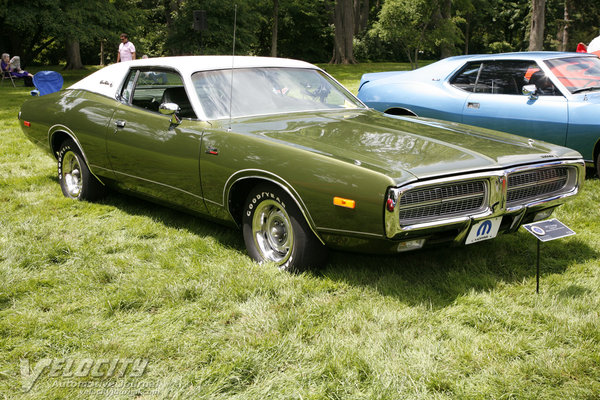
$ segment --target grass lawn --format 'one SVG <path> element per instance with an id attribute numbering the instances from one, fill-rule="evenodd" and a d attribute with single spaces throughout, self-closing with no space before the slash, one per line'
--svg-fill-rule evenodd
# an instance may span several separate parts
<path id="1" fill-rule="evenodd" d="M 320 271 L 295 276 L 253 263 L 245 253 L 241 232 L 114 192 L 98 203 L 74 202 L 63 197 L 56 176 L 56 162 L 24 138 L 16 118 L 21 103 L 28 98 L 29 88 L 14 88 L 5 82 L 0 87 L 0 375 L 0 399 L 134 399 L 597 399 L 600 392 L 600 179 L 588 179 L 579 197 L 558 209 L 554 216 L 576 231 L 578 235 L 542 244 L 540 295 L 535 294 L 536 239 L 524 231 L 462 248 L 445 248 L 381 257 L 332 252 L 329 263 Z M 356 89 L 361 73 L 379 70 L 378 64 L 326 68 L 344 84 Z M 64 75 L 68 85 L 83 75 L 78 72 Z M 402 65 L 385 64 L 380 69 L 396 69 Z"/>

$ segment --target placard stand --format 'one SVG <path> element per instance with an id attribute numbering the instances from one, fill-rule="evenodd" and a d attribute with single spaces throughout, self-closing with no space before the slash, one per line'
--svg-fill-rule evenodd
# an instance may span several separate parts
<path id="1" fill-rule="evenodd" d="M 536 294 L 539 294 L 540 274 L 540 246 L 541 241 L 539 239 L 537 242 L 537 254 L 536 273 Z"/>
<path id="2" fill-rule="evenodd" d="M 556 219 L 552 219 L 550 220 L 546 220 L 523 225 L 524 228 L 538 239 L 537 244 L 536 278 L 536 293 L 539 294 L 540 270 L 540 243 L 577 234 L 561 222 Z"/>

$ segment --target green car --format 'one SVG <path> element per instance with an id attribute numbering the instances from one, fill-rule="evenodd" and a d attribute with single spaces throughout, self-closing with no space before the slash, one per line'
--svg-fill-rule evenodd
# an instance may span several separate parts
<path id="1" fill-rule="evenodd" d="M 305 62 L 273 58 L 212 56 L 196 56 L 147 59 L 115 64 L 99 70 L 65 90 L 28 100 L 19 113 L 20 124 L 26 136 L 57 158 L 59 183 L 65 196 L 79 200 L 94 200 L 111 187 L 241 228 L 249 255 L 259 263 L 271 263 L 284 270 L 301 270 L 324 262 L 327 247 L 374 253 L 396 253 L 442 243 L 459 245 L 475 243 L 517 230 L 520 225 L 549 217 L 554 208 L 578 192 L 586 171 L 580 153 L 567 148 L 499 132 L 433 120 L 386 116 L 371 110 L 321 69 Z"/>

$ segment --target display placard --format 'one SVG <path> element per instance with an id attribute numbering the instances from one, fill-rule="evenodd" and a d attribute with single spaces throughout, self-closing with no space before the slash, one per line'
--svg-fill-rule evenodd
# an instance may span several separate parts
<path id="1" fill-rule="evenodd" d="M 551 219 L 523 225 L 524 228 L 533 235 L 540 241 L 545 242 L 564 237 L 569 236 L 577 234 L 561 222 L 556 219 Z"/>

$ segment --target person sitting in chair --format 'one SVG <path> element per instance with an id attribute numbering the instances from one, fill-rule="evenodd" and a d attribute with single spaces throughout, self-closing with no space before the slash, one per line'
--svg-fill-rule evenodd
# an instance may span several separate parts
<path id="1" fill-rule="evenodd" d="M 9 72 L 11 76 L 19 78 L 30 77 L 28 78 L 33 78 L 33 75 L 28 72 L 21 69 L 20 62 L 20 57 L 15 56 L 11 59 L 9 53 L 3 53 L 1 61 L 0 66 L 3 72 Z"/>

